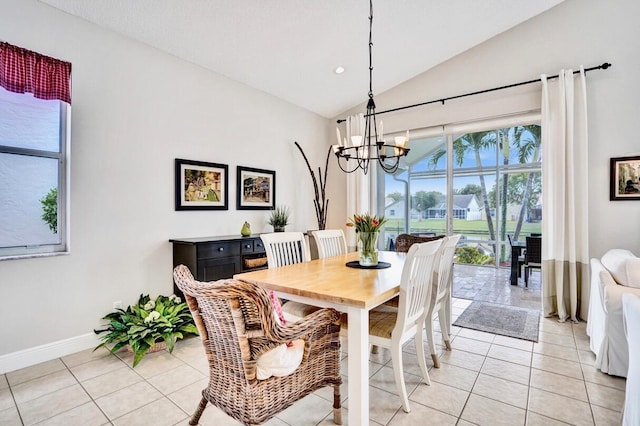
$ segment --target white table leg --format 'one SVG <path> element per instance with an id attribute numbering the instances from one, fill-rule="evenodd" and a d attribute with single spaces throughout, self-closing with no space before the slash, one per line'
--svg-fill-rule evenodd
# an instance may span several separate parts
<path id="1" fill-rule="evenodd" d="M 451 339 L 452 314 L 452 289 L 450 286 L 449 293 L 446 298 L 445 304 L 446 320 L 447 332 Z"/>
<path id="2" fill-rule="evenodd" d="M 355 307 L 349 307 L 347 312 L 348 316 L 348 423 L 351 426 L 364 425 L 369 425 L 369 365 L 368 310 Z"/>

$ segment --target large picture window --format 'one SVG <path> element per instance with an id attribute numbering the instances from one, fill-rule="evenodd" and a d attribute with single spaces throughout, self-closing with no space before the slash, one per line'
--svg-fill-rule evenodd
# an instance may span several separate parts
<path id="1" fill-rule="evenodd" d="M 491 120 L 483 122 L 444 126 L 438 129 L 418 131 L 411 141 L 409 155 L 402 160 L 400 169 L 395 174 L 382 174 L 378 182 L 378 200 L 385 204 L 377 206 L 389 220 L 386 225 L 384 244 L 390 249 L 395 238 L 401 232 L 417 235 L 462 234 L 457 262 L 499 266 L 507 266 L 510 261 L 509 239 L 523 241 L 526 235 L 541 234 L 541 155 L 539 119 L 534 115 Z"/>
<path id="2" fill-rule="evenodd" d="M 68 252 L 68 148 L 69 140 L 70 64 L 5 43 L 0 43 L 0 127 L 0 260 Z"/>

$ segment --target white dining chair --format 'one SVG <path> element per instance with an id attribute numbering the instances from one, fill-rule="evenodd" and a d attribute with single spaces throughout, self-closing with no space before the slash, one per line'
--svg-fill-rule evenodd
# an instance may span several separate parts
<path id="1" fill-rule="evenodd" d="M 308 244 L 302 232 L 276 232 L 274 233 L 261 234 L 260 237 L 263 242 L 268 262 L 268 268 L 273 268 L 308 261 L 310 260 L 310 254 Z"/>
<path id="2" fill-rule="evenodd" d="M 262 239 L 267 258 L 268 268 L 275 268 L 292 264 L 310 261 L 310 252 L 307 240 L 302 232 L 276 232 L 275 233 L 261 234 L 260 237 Z M 297 321 L 314 312 L 320 309 L 319 307 L 298 302 L 288 301 L 284 301 L 281 308 L 285 318 L 288 321 Z"/>
<path id="3" fill-rule="evenodd" d="M 318 250 L 318 257 L 321 259 L 328 257 L 337 256 L 337 255 L 346 254 L 347 250 L 344 232 L 340 229 L 332 229 L 330 230 L 323 230 L 311 231 L 311 235 L 315 240 Z"/>
<path id="4" fill-rule="evenodd" d="M 439 369 L 440 365 L 436 349 L 433 326 L 433 314 L 437 312 L 441 331 L 446 348 L 451 351 L 450 338 L 448 332 L 448 328 L 446 302 L 451 296 L 452 281 L 451 276 L 453 265 L 453 261 L 456 247 L 461 235 L 453 235 L 442 240 L 442 246 L 437 260 L 437 264 L 434 268 L 433 288 L 426 318 L 425 325 L 432 359 L 435 367 Z"/>
<path id="5" fill-rule="evenodd" d="M 628 342 L 629 358 L 629 362 L 626 381 L 626 386 L 625 401 L 623 415 L 623 426 L 640 425 L 640 326 L 640 297 L 633 294 L 627 293 L 622 295 L 622 303 L 624 331 Z"/>
<path id="6" fill-rule="evenodd" d="M 424 341 L 422 329 L 428 313 L 427 309 L 431 295 L 432 289 L 433 269 L 438 257 L 442 239 L 430 242 L 415 244 L 409 249 L 402 271 L 398 304 L 398 308 L 383 305 L 369 312 L 369 338 L 370 344 L 389 349 L 391 353 L 396 386 L 405 412 L 410 412 L 410 408 L 404 378 L 402 356 L 402 344 L 415 337 L 417 357 L 424 381 L 427 385 L 431 384 L 424 353 Z M 343 327 L 348 328 L 348 317 Z"/>

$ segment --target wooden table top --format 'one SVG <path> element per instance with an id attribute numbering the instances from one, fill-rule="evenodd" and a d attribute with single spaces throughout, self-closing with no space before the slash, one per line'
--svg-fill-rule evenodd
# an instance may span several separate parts
<path id="1" fill-rule="evenodd" d="M 253 283 L 268 289 L 328 302 L 370 309 L 399 294 L 399 288 L 404 261 L 406 257 L 406 253 L 384 252 L 379 252 L 379 261 L 391 263 L 391 267 L 384 269 L 359 269 L 346 266 L 347 262 L 357 260 L 358 254 L 354 253 L 323 259 L 319 259 L 271 269 L 266 269 L 233 275 L 235 279 Z"/>

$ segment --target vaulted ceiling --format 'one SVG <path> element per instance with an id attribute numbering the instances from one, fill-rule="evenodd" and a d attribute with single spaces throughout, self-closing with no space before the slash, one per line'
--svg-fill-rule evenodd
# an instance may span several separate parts
<path id="1" fill-rule="evenodd" d="M 51 6 L 156 48 L 329 118 L 365 101 L 368 93 L 368 61 L 369 1 L 360 0 L 39 0 Z M 387 90 L 533 17 L 558 4 L 564 0 L 375 0 L 373 27 L 373 93 L 377 94 Z M 340 65 L 346 70 L 340 76 L 333 71 Z"/>

